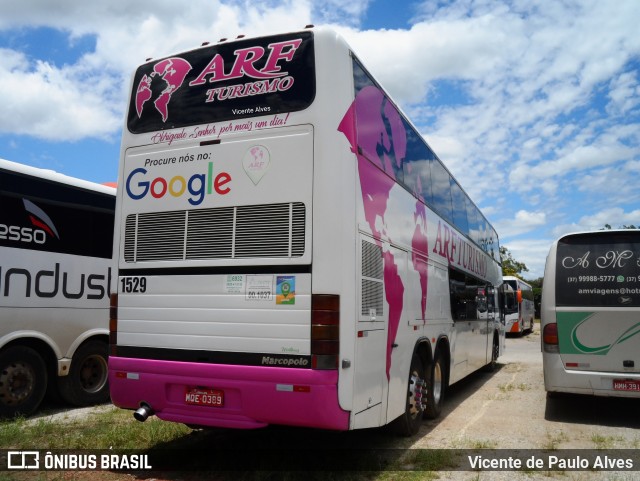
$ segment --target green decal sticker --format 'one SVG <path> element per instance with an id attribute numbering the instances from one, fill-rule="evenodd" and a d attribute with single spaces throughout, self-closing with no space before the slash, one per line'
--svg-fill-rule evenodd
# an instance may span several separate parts
<path id="1" fill-rule="evenodd" d="M 276 304 L 287 305 L 295 305 L 295 276 L 277 276 L 276 289 Z"/>
<path id="2" fill-rule="evenodd" d="M 612 342 L 599 345 L 588 345 L 580 339 L 579 330 L 584 325 L 593 317 L 594 313 L 588 312 L 558 312 L 556 317 L 558 328 L 559 346 L 561 354 L 582 354 L 605 355 L 615 346 L 628 340 L 636 335 L 640 334 L 640 322 L 633 325 L 617 336 Z"/>

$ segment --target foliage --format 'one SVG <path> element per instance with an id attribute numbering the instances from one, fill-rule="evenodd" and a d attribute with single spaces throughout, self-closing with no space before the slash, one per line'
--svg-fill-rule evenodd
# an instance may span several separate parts
<path id="1" fill-rule="evenodd" d="M 514 259 L 511 253 L 506 247 L 502 246 L 500 248 L 500 256 L 502 264 L 502 269 L 503 275 L 516 276 L 521 277 L 518 275 L 522 272 L 528 272 L 528 268 L 525 264 Z"/>
<path id="2" fill-rule="evenodd" d="M 632 224 L 630 225 L 623 225 L 617 228 L 620 229 L 640 229 L 640 226 L 636 226 Z M 599 230 L 612 230 L 612 226 L 609 224 L 605 224 L 605 226 Z"/>

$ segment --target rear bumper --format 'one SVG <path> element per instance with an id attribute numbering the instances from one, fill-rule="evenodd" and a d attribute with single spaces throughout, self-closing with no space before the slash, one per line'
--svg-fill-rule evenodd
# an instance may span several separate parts
<path id="1" fill-rule="evenodd" d="M 543 353 L 543 365 L 545 390 L 552 392 L 561 392 L 602 396 L 640 398 L 640 392 L 636 391 L 627 391 L 615 390 L 613 387 L 614 380 L 632 380 L 640 383 L 640 373 L 619 373 L 592 371 L 588 371 L 570 370 L 566 369 L 558 354 Z"/>
<path id="2" fill-rule="evenodd" d="M 192 425 L 245 429 L 259 428 L 271 424 L 277 424 L 337 430 L 348 430 L 350 413 L 339 408 L 337 387 L 338 371 L 322 371 L 303 369 L 228 365 L 165 361 L 111 357 L 109 361 L 109 379 L 112 401 L 116 406 L 127 409 L 136 409 L 143 403 L 148 404 L 160 419 Z M 185 403 L 186 388 L 197 386 L 224 391 L 224 407 L 196 406 Z"/>

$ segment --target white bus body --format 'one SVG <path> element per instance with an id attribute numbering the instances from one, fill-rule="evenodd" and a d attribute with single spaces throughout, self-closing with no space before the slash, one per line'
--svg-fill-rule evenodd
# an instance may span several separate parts
<path id="1" fill-rule="evenodd" d="M 525 332 L 532 332 L 534 325 L 535 310 L 532 286 L 515 276 L 503 276 L 504 283 L 510 285 L 513 290 L 512 294 L 505 293 L 505 325 L 506 333 L 513 333 L 522 335 Z"/>
<path id="2" fill-rule="evenodd" d="M 565 392 L 603 396 L 640 397 L 640 230 L 604 231 L 569 234 L 556 241 L 552 246 L 546 262 L 542 299 L 542 345 L 545 389 L 549 392 Z"/>
<path id="3" fill-rule="evenodd" d="M 4 160 L 0 160 L 0 309 L 0 416 L 28 415 L 36 410 L 47 391 L 77 405 L 107 401 L 109 394 L 107 380 L 108 316 L 115 202 L 115 189 L 73 178 L 47 170 L 30 167 Z"/>
<path id="4" fill-rule="evenodd" d="M 320 28 L 301 32 L 222 43 L 141 65 L 133 79 L 131 104 L 123 136 L 116 224 L 118 283 L 114 283 L 110 382 L 113 403 L 134 410 L 141 421 L 153 412 L 163 419 L 194 425 L 255 428 L 274 423 L 342 430 L 380 426 L 397 419 L 399 429 L 408 434 L 418 429 L 423 412 L 436 416 L 447 385 L 482 367 L 494 364 L 504 344 L 504 331 L 496 308 L 501 277 L 497 234 L 422 139 L 335 33 Z"/>

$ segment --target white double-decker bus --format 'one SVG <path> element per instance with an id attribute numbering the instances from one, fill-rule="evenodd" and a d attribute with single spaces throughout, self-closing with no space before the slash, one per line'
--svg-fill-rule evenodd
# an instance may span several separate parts
<path id="1" fill-rule="evenodd" d="M 0 159 L 0 302 L 0 417 L 31 414 L 37 409 L 47 391 L 56 399 L 61 398 L 78 406 L 107 401 L 109 394 L 107 380 L 108 316 L 116 189 L 52 172 Z"/>
<path id="2" fill-rule="evenodd" d="M 543 364 L 545 389 L 550 394 L 562 392 L 603 396 L 640 397 L 640 230 L 608 230 L 604 231 L 574 233 L 563 236 L 552 245 L 546 261 L 542 295 L 541 320 Z"/>
<path id="3" fill-rule="evenodd" d="M 532 286 L 516 276 L 503 276 L 503 282 L 512 288 L 509 291 L 505 290 L 505 304 L 504 309 L 506 333 L 513 333 L 521 335 L 525 332 L 532 332 L 534 325 L 535 309 L 533 291 Z"/>
<path id="4" fill-rule="evenodd" d="M 110 377 L 112 400 L 117 406 L 135 410 L 138 421 L 155 414 L 162 419 L 191 425 L 248 428 L 277 424 L 344 430 L 381 426 L 394 422 L 405 435 L 417 432 L 423 415 L 438 416 L 447 386 L 484 366 L 493 366 L 504 345 L 504 328 L 498 312 L 498 290 L 502 282 L 497 233 L 416 130 L 339 36 L 329 30 L 309 28 L 299 32 L 219 43 L 143 64 L 135 71 L 122 145 L 116 227 L 118 274 L 112 298 Z"/>

